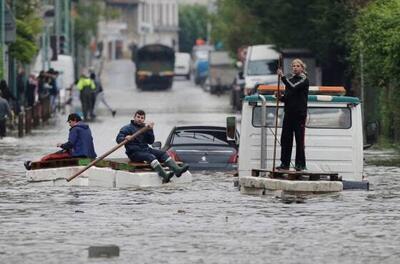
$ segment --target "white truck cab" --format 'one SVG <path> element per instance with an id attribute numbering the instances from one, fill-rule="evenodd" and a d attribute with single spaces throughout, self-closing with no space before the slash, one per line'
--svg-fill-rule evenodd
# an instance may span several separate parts
<path id="1" fill-rule="evenodd" d="M 305 143 L 306 165 L 308 171 L 329 173 L 336 172 L 343 180 L 343 187 L 349 186 L 353 190 L 355 184 L 359 187 L 365 189 L 368 184 L 357 185 L 356 183 L 366 183 L 363 174 L 363 133 L 361 107 L 359 99 L 355 97 L 342 96 L 337 94 L 345 91 L 343 87 L 310 87 L 310 94 L 308 100 L 308 110 L 305 134 Z M 239 177 L 251 176 L 253 169 L 264 169 L 272 171 L 274 154 L 276 98 L 273 94 L 262 94 L 276 90 L 276 85 L 263 85 L 258 88 L 259 93 L 245 97 L 243 101 L 240 134 L 238 171 Z M 279 103 L 275 167 L 280 165 L 280 144 L 281 126 L 283 118 L 283 103 Z M 295 153 L 295 145 L 292 151 L 292 163 L 294 163 Z M 264 104 L 267 113 L 262 114 Z M 265 122 L 261 122 L 263 114 L 266 118 Z M 321 94 L 321 90 L 325 90 L 325 94 Z"/>

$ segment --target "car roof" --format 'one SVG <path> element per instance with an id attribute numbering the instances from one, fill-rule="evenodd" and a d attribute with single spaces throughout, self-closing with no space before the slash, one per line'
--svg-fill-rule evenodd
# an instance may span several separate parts
<path id="1" fill-rule="evenodd" d="M 176 130 L 224 130 L 225 132 L 226 128 L 227 127 L 217 126 L 177 126 L 173 129 Z"/>

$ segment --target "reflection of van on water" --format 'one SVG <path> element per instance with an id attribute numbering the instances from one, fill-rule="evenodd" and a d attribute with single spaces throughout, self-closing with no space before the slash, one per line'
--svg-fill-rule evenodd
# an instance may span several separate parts
<path id="1" fill-rule="evenodd" d="M 244 72 L 245 86 L 245 90 L 249 91 L 250 89 L 254 89 L 257 84 L 275 84 L 277 81 L 277 73 L 278 62 L 280 54 L 275 50 L 273 45 L 257 45 L 253 46 L 248 47 L 245 65 Z"/>

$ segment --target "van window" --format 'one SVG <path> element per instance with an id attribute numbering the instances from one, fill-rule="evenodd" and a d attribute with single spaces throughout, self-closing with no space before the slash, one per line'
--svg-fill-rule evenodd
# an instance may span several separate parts
<path id="1" fill-rule="evenodd" d="M 276 74 L 277 70 L 278 60 L 254 60 L 248 62 L 247 71 L 247 75 L 271 75 Z"/>
<path id="2" fill-rule="evenodd" d="M 352 124 L 351 119 L 351 112 L 349 108 L 343 107 L 309 107 L 308 110 L 306 125 L 307 128 L 315 128 L 338 129 L 350 129 Z M 261 106 L 253 107 L 252 125 L 255 127 L 261 127 Z M 275 107 L 267 107 L 267 127 L 275 127 Z M 278 127 L 282 127 L 283 115 L 283 107 L 280 107 L 278 113 Z"/>

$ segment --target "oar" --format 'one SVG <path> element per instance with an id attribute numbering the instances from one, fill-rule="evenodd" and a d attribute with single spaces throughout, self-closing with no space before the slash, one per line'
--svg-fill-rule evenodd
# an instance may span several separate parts
<path id="1" fill-rule="evenodd" d="M 278 76 L 278 83 L 276 101 L 275 120 L 275 124 L 274 143 L 273 159 L 272 176 L 276 175 L 275 174 L 275 167 L 276 153 L 277 137 L 278 119 L 279 108 L 280 90 L 280 81 L 281 79 L 279 75 Z M 281 69 L 281 64 L 282 56 L 280 56 L 278 62 L 278 69 Z"/>
<path id="2" fill-rule="evenodd" d="M 66 178 L 67 182 L 71 181 L 72 180 L 80 175 L 98 162 L 102 160 L 109 155 L 135 138 L 139 135 L 146 131 L 150 129 L 149 127 L 145 126 L 133 134 L 130 140 L 126 139 L 117 145 L 113 147 L 113 148 L 94 160 L 86 166 L 73 175 L 68 178 Z"/>

